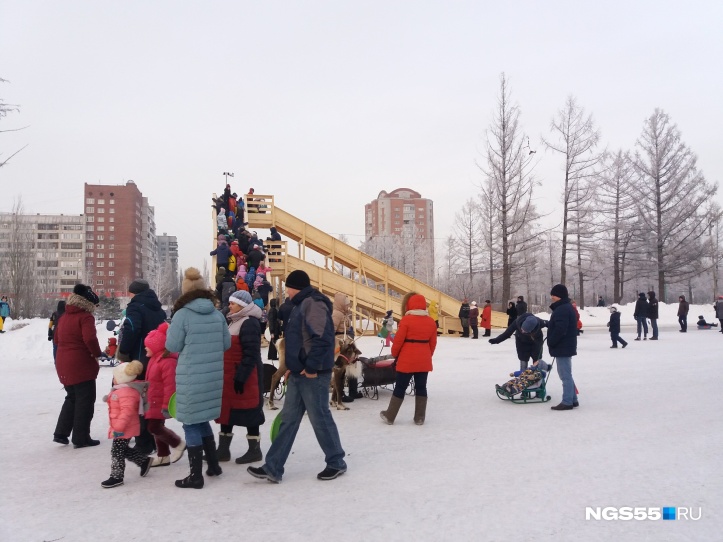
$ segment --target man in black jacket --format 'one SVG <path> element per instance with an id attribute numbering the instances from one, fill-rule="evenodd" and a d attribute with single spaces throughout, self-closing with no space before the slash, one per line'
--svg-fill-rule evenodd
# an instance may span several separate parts
<path id="1" fill-rule="evenodd" d="M 644 292 L 640 292 L 638 300 L 636 302 L 634 312 L 634 317 L 637 323 L 637 334 L 636 341 L 641 341 L 641 331 L 644 331 L 644 340 L 647 340 L 648 329 L 647 325 L 648 309 L 648 303 Z"/>
<path id="2" fill-rule="evenodd" d="M 516 305 L 517 315 L 520 316 L 528 312 L 528 306 L 526 302 L 524 300 L 524 296 L 520 295 L 521 296 L 518 296 Z"/>
<path id="3" fill-rule="evenodd" d="M 525 371 L 528 367 L 529 360 L 536 361 L 542 357 L 542 350 L 544 339 L 542 328 L 547 326 L 547 321 L 541 319 L 529 313 L 525 313 L 520 316 L 508 327 L 506 331 L 494 338 L 487 341 L 491 344 L 497 344 L 509 339 L 514 332 L 515 338 L 516 349 L 520 363 L 520 371 Z"/>
<path id="4" fill-rule="evenodd" d="M 460 308 L 458 315 L 462 328 L 462 333 L 461 337 L 469 337 L 469 320 L 470 306 L 467 299 L 465 298 Z"/>
<path id="5" fill-rule="evenodd" d="M 550 306 L 552 313 L 548 325 L 547 343 L 550 355 L 556 358 L 557 371 L 563 386 L 563 395 L 561 403 L 551 408 L 553 410 L 571 410 L 579 405 L 577 397 L 575 382 L 572 376 L 572 357 L 576 355 L 577 337 L 577 316 L 569 298 L 567 288 L 560 283 L 552 287 L 550 294 L 553 302 Z"/>
<path id="6" fill-rule="evenodd" d="M 145 372 L 149 359 L 146 354 L 144 341 L 149 332 L 156 329 L 167 317 L 154 290 L 150 289 L 148 281 L 141 279 L 136 279 L 130 285 L 128 289 L 131 299 L 126 309 L 126 317 L 122 325 L 121 340 L 116 357 L 120 362 L 129 362 L 133 360 L 140 360 L 144 367 L 143 372 L 138 376 L 138 380 L 145 380 Z M 148 455 L 155 450 L 155 441 L 152 435 L 147 431 L 145 417 L 140 415 L 141 433 L 135 440 L 135 449 Z"/>

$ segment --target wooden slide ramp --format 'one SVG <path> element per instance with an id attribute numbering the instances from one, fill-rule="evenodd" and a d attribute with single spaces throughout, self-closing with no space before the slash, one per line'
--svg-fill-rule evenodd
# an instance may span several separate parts
<path id="1" fill-rule="evenodd" d="M 341 291 L 348 295 L 357 318 L 356 327 L 362 332 L 367 325 L 363 321 L 370 318 L 375 324 L 369 327 L 368 332 L 375 332 L 386 312 L 391 309 L 396 320 L 401 318 L 401 300 L 407 292 L 414 291 L 422 295 L 429 301 L 437 301 L 439 308 L 439 326 L 446 333 L 462 332 L 457 314 L 462 302 L 378 260 L 295 217 L 275 205 L 273 195 L 245 195 L 248 229 L 275 227 L 279 233 L 298 244 L 298 256 L 287 254 L 286 242 L 264 242 L 269 245 L 267 262 L 273 269 L 271 280 L 276 292 L 281 292 L 281 282 L 289 272 L 300 268 L 308 274 L 314 287 L 333 298 L 334 293 Z M 493 310 L 492 326 L 506 328 L 507 314 Z M 324 258 L 323 265 L 307 261 L 307 248 Z"/>

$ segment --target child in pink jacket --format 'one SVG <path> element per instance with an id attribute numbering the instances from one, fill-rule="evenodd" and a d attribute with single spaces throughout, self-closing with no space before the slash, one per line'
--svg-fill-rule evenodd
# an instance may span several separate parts
<path id="1" fill-rule="evenodd" d="M 152 458 L 151 467 L 166 466 L 181 459 L 186 448 L 186 442 L 173 431 L 165 427 L 165 419 L 171 418 L 168 408 L 169 401 L 176 388 L 175 378 L 178 354 L 169 352 L 164 348 L 169 324 L 164 322 L 146 336 L 144 344 L 149 360 L 146 371 L 146 379 L 148 383 L 148 408 L 145 414 L 148 430 L 155 438 L 157 453 L 157 457 Z"/>
<path id="2" fill-rule="evenodd" d="M 149 472 L 151 464 L 151 458 L 129 447 L 130 438 L 140 435 L 140 423 L 139 416 L 142 412 L 143 405 L 142 398 L 147 386 L 146 382 L 133 382 L 138 375 L 144 370 L 141 362 L 136 360 L 129 363 L 122 363 L 113 369 L 113 385 L 110 394 L 103 397 L 103 401 L 108 402 L 109 422 L 108 438 L 114 439 L 111 449 L 111 477 L 100 484 L 104 488 L 112 488 L 124 484 L 125 459 L 129 459 L 141 468 L 141 476 L 145 477 Z"/>

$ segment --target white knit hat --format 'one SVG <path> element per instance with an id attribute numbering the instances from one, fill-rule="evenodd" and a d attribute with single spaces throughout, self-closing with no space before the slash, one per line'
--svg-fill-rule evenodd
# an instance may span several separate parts
<path id="1" fill-rule="evenodd" d="M 129 363 L 121 363 L 113 369 L 113 373 L 114 379 L 117 384 L 124 384 L 133 381 L 143 370 L 143 365 L 139 360 L 135 360 Z"/>

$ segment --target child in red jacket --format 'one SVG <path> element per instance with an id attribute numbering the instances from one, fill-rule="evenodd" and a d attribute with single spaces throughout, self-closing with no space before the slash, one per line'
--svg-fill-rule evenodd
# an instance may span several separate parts
<path id="1" fill-rule="evenodd" d="M 176 389 L 175 378 L 178 354 L 168 352 L 165 347 L 168 324 L 164 321 L 159 327 L 148 334 L 144 342 L 149 361 L 146 372 L 146 379 L 149 385 L 148 394 L 149 407 L 145 414 L 148 430 L 155 437 L 157 456 L 152 459 L 151 467 L 166 466 L 181 459 L 186 448 L 185 441 L 174 432 L 165 427 L 165 419 L 171 418 L 168 408 L 169 401 Z"/>
<path id="2" fill-rule="evenodd" d="M 130 438 L 140 435 L 140 421 L 138 415 L 143 407 L 142 398 L 147 386 L 145 382 L 133 382 L 138 375 L 144 370 L 141 362 L 136 360 L 129 363 L 122 363 L 113 369 L 113 386 L 109 395 L 103 397 L 103 401 L 108 403 L 109 417 L 109 423 L 108 437 L 113 439 L 111 450 L 112 461 L 110 478 L 101 483 L 102 488 L 112 488 L 124 484 L 125 459 L 129 459 L 141 468 L 141 477 L 147 476 L 151 463 L 151 458 L 129 447 Z"/>

